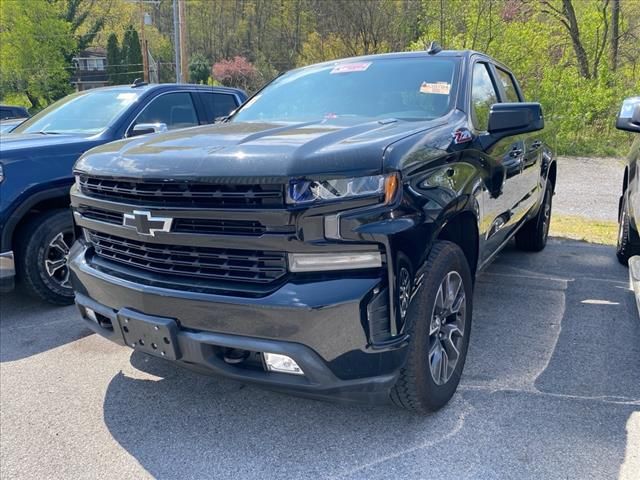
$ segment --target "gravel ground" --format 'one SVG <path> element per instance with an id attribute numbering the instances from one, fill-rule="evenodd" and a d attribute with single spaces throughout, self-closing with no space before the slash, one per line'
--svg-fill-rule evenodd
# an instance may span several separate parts
<path id="1" fill-rule="evenodd" d="M 496 479 L 639 479 L 640 465 L 640 326 L 632 293 L 628 289 L 627 270 L 618 264 L 612 248 L 571 241 L 552 240 L 541 254 L 524 254 L 508 248 L 477 282 L 470 352 L 461 386 L 450 405 L 430 417 L 413 416 L 393 408 L 325 403 L 278 394 L 224 379 L 199 376 L 168 363 L 117 346 L 85 330 L 74 307 L 53 308 L 14 293 L 1 298 L 0 343 L 0 476 L 4 479 L 192 478 L 259 479 L 286 478 L 411 479 L 415 478 Z"/>
<path id="2" fill-rule="evenodd" d="M 606 158 L 560 157 L 558 161 L 558 169 L 556 191 L 553 204 L 554 214 L 579 216 L 593 219 L 617 222 L 618 202 L 621 191 L 625 164 L 624 159 Z"/>

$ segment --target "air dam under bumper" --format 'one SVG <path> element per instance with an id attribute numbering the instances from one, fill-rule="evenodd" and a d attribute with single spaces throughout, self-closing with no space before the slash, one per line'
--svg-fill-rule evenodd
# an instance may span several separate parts
<path id="1" fill-rule="evenodd" d="M 177 322 L 177 361 L 216 374 L 306 396 L 380 403 L 388 400 L 388 394 L 406 357 L 407 341 L 400 341 L 382 348 L 370 346 L 364 326 L 367 300 L 382 281 L 380 277 L 354 276 L 314 282 L 286 283 L 270 295 L 260 298 L 235 297 L 166 289 L 133 283 L 95 269 L 85 261 L 86 247 L 77 241 L 69 257 L 71 280 L 76 291 L 76 300 L 85 323 L 95 332 L 121 345 L 126 344 L 118 321 L 132 312 L 143 318 L 173 319 Z M 289 356 L 302 368 L 304 375 L 269 372 L 262 368 L 230 363 L 224 359 L 223 352 L 228 349 L 275 353 Z M 87 316 L 87 307 L 96 312 L 99 323 Z"/>

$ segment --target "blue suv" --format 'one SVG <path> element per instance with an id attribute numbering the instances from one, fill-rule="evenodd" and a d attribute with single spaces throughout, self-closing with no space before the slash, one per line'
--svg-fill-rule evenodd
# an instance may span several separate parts
<path id="1" fill-rule="evenodd" d="M 0 136 L 0 291 L 6 292 L 14 288 L 15 278 L 31 293 L 55 304 L 70 304 L 74 300 L 66 260 L 73 237 L 73 225 L 69 205 L 69 190 L 73 182 L 72 168 L 77 159 L 87 150 L 106 143 L 139 135 L 212 123 L 218 118 L 227 116 L 246 100 L 246 94 L 238 89 L 180 84 L 135 85 L 101 88 L 69 95 L 20 125 L 9 134 Z M 118 169 L 127 169 L 127 158 L 116 159 Z"/>

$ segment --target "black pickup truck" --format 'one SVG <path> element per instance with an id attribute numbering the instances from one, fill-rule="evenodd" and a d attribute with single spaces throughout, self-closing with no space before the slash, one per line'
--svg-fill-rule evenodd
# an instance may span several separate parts
<path id="1" fill-rule="evenodd" d="M 428 51 L 377 55 L 329 62 L 294 70 L 275 79 L 221 124 L 112 143 L 89 151 L 75 165 L 76 182 L 71 191 L 77 238 L 68 258 L 81 317 L 93 330 L 121 345 L 210 372 L 303 395 L 375 402 L 390 400 L 417 413 L 438 409 L 453 396 L 463 369 L 471 330 L 474 278 L 513 236 L 521 250 L 540 251 L 546 245 L 556 174 L 555 158 L 536 133 L 544 128 L 540 104 L 525 103 L 520 87 L 509 69 L 484 54 L 468 51 L 444 51 L 433 45 Z"/>

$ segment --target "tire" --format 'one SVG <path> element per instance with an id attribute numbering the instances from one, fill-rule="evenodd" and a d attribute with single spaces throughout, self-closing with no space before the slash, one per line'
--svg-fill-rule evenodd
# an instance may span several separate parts
<path id="1" fill-rule="evenodd" d="M 58 305 L 68 305 L 73 303 L 74 295 L 68 277 L 68 270 L 66 266 L 66 260 L 73 237 L 73 225 L 70 210 L 60 209 L 46 212 L 38 215 L 30 220 L 21 231 L 18 237 L 17 268 L 18 278 L 28 293 L 50 303 Z"/>
<path id="2" fill-rule="evenodd" d="M 407 314 L 410 336 L 406 363 L 390 393 L 391 402 L 400 407 L 421 414 L 438 410 L 448 402 L 456 391 L 466 359 L 472 318 L 472 277 L 468 263 L 462 251 L 456 244 L 446 241 L 438 241 L 434 245 L 427 259 L 421 286 L 411 302 Z M 455 300 L 449 309 L 451 313 L 440 323 L 447 296 L 439 294 L 447 289 L 445 285 L 451 285 L 451 290 L 458 292 L 450 298 Z M 457 349 L 455 364 L 448 363 L 455 354 Z M 445 355 L 448 360 L 447 364 L 441 363 Z M 449 365 L 443 369 L 436 368 L 443 365 Z M 458 284 L 462 289 L 456 290 Z"/>
<path id="3" fill-rule="evenodd" d="M 633 228 L 630 222 L 630 218 L 628 210 L 628 190 L 622 195 L 620 210 L 618 235 L 616 251 L 616 255 L 620 263 L 626 266 L 628 265 L 628 261 L 632 256 L 640 254 L 640 240 L 637 233 Z"/>
<path id="4" fill-rule="evenodd" d="M 515 238 L 517 248 L 523 251 L 538 252 L 544 249 L 546 245 L 548 237 L 549 227 L 551 220 L 553 193 L 553 187 L 551 182 L 547 181 L 542 204 L 540 206 L 535 216 L 526 222 L 516 234 Z"/>

